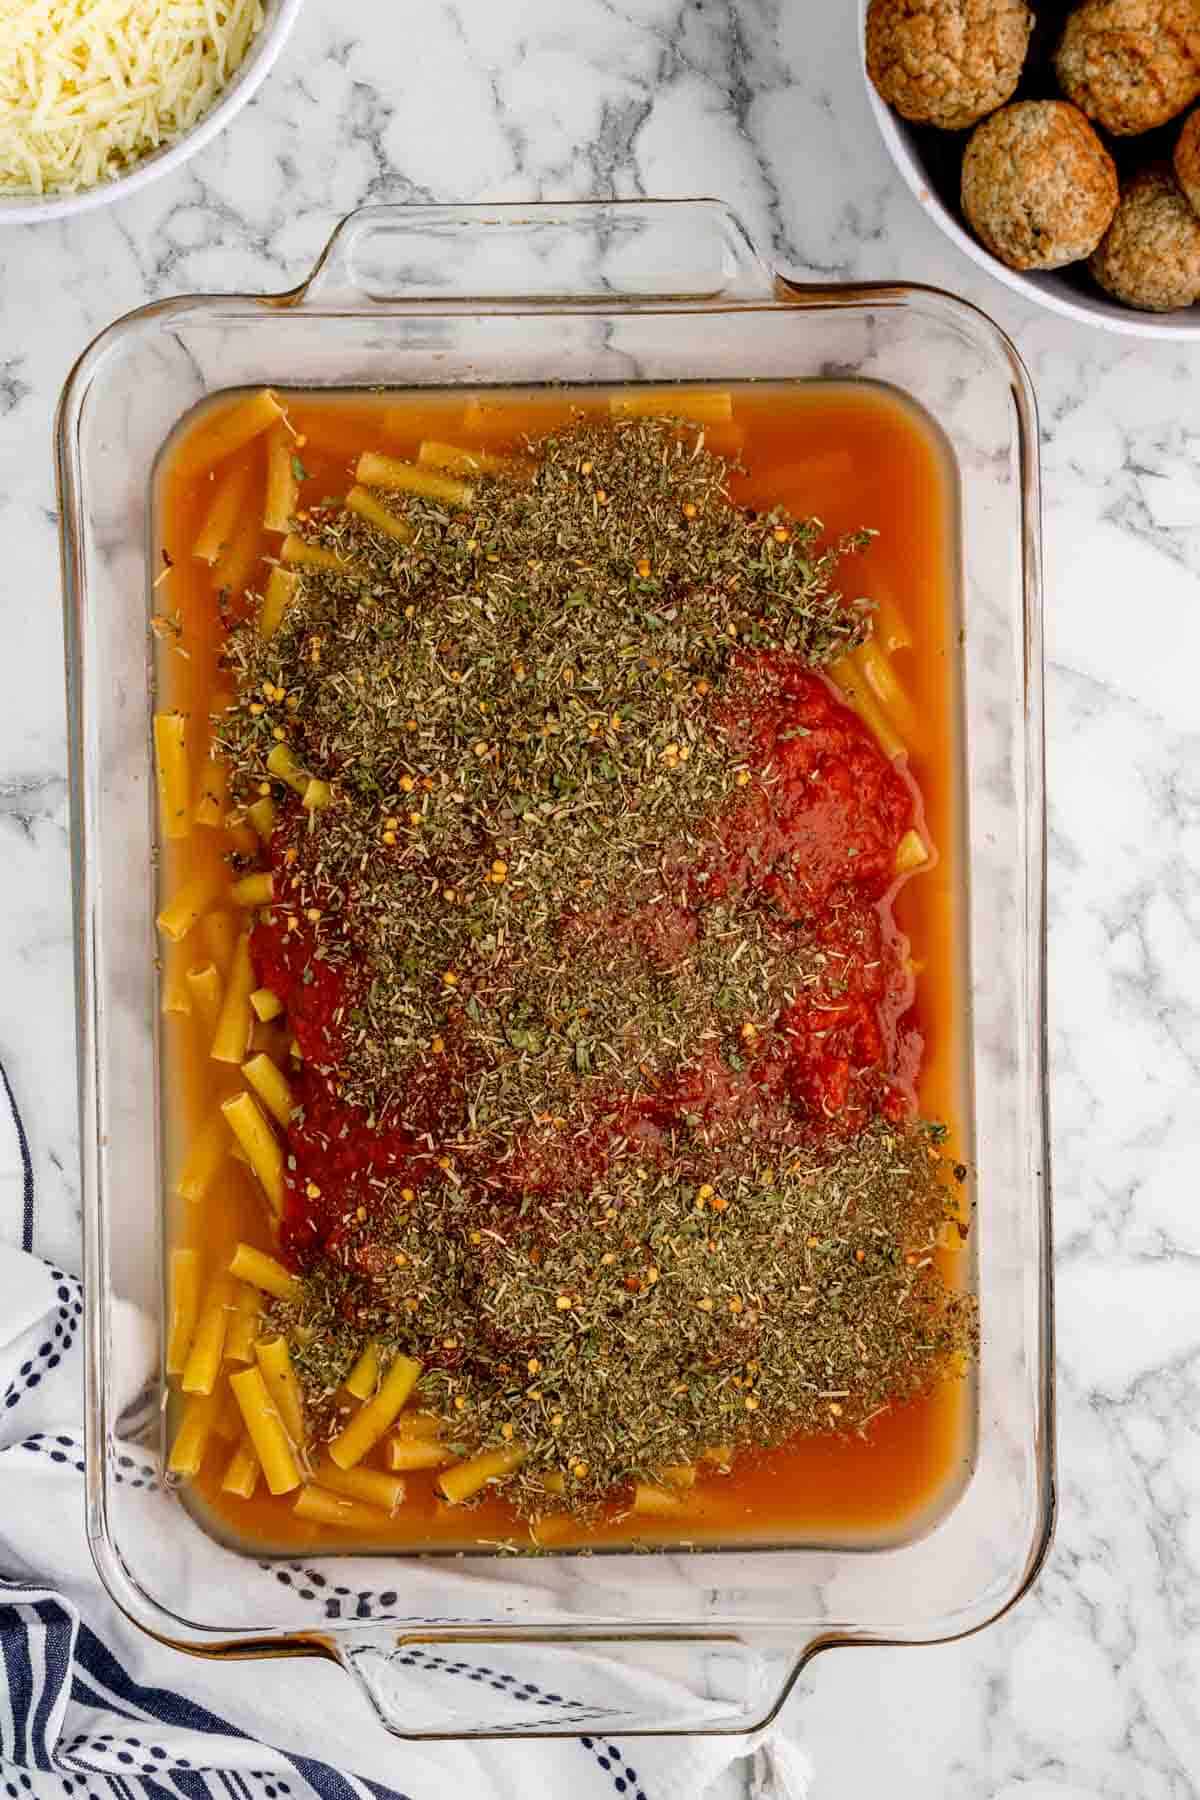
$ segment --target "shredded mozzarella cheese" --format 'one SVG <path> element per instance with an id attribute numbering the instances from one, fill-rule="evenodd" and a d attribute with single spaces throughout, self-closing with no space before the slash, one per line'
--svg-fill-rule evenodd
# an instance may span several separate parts
<path id="1" fill-rule="evenodd" d="M 78 191 L 118 177 L 148 153 L 174 142 L 202 118 L 239 67 L 264 21 L 262 0 L 0 0 L 0 196 L 37 196 Z"/>

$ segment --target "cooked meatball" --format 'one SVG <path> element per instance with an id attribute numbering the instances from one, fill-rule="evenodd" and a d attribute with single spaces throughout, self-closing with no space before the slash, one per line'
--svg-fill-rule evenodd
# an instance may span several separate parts
<path id="1" fill-rule="evenodd" d="M 1026 0 L 871 0 L 866 27 L 867 69 L 879 94 L 907 119 L 948 129 L 965 129 L 1009 99 L 1020 77 L 1034 20 Z"/>
<path id="2" fill-rule="evenodd" d="M 1138 172 L 1124 189 L 1111 225 L 1088 264 L 1099 285 L 1117 298 L 1134 307 L 1157 312 L 1188 306 L 1200 299 L 1200 220 L 1167 167 L 1157 167 Z"/>
<path id="3" fill-rule="evenodd" d="M 1065 96 L 1114 135 L 1135 135 L 1165 123 L 1200 96 L 1200 0 L 1085 0 L 1069 17 L 1054 59 L 1059 82 Z"/>
<path id="4" fill-rule="evenodd" d="M 1198 214 L 1200 214 L 1200 107 L 1186 119 L 1174 151 L 1174 166 L 1175 174 L 1181 188 Z"/>
<path id="5" fill-rule="evenodd" d="M 1081 111 L 1062 101 L 1026 101 L 1010 104 L 978 124 L 967 146 L 962 169 L 962 204 L 969 223 L 986 248 L 1014 269 L 1054 269 L 1090 256 L 1110 224 L 1118 202 L 1118 183 L 1115 165 Z"/>

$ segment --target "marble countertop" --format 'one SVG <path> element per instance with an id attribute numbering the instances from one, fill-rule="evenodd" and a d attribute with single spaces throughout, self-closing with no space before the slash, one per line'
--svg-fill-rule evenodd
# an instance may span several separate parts
<path id="1" fill-rule="evenodd" d="M 892 1800 L 1175 1799 L 1200 1792 L 1200 1218 L 1194 1184 L 1200 1139 L 1200 775 L 1197 671 L 1200 667 L 1200 358 L 1184 344 L 1138 344 L 1032 311 L 965 260 L 924 219 L 887 162 L 860 88 L 852 4 L 794 0 L 496 0 L 472 9 L 447 0 L 417 10 L 313 0 L 261 95 L 214 146 L 134 200 L 73 221 L 0 234 L 0 520 L 5 548 L 0 669 L 0 1050 L 29 1124 L 40 1187 L 39 1250 L 79 1266 L 62 650 L 50 425 L 59 388 L 76 354 L 110 319 L 152 298 L 197 289 L 279 290 L 303 277 L 339 215 L 368 199 L 466 200 L 712 194 L 730 201 L 784 272 L 820 279 L 901 277 L 946 285 L 980 304 L 1013 334 L 1037 383 L 1043 429 L 1050 816 L 1051 1020 L 1059 1342 L 1060 1519 L 1055 1547 L 1036 1590 L 982 1636 L 927 1651 L 865 1651 L 818 1658 L 787 1705 L 786 1722 L 815 1755 L 817 1800 L 885 1794 Z"/>

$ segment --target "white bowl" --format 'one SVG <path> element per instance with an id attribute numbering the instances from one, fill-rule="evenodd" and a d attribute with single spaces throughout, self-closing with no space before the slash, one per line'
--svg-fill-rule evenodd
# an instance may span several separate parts
<path id="1" fill-rule="evenodd" d="M 1200 335 L 1200 305 L 1163 314 L 1137 312 L 1106 296 L 1098 287 L 1092 291 L 1071 271 L 1029 273 L 1013 270 L 989 252 L 965 227 L 957 213 L 948 208 L 934 188 L 922 156 L 918 138 L 912 127 L 881 98 L 866 71 L 865 26 L 869 0 L 861 0 L 859 15 L 859 62 L 872 111 L 884 142 L 900 174 L 928 216 L 974 262 L 1027 300 L 1081 323 L 1136 337 L 1183 340 Z"/>
<path id="2" fill-rule="evenodd" d="M 264 0 L 264 24 L 237 72 L 211 109 L 182 138 L 165 148 L 151 152 L 120 177 L 75 193 L 51 194 L 41 198 L 0 198 L 0 225 L 41 222 L 79 214 L 120 200 L 173 170 L 213 139 L 252 97 L 276 61 L 303 5 L 303 0 Z"/>

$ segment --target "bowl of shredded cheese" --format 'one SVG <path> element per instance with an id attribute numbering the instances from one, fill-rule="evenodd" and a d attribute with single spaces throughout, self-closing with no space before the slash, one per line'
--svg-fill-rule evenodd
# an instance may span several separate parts
<path id="1" fill-rule="evenodd" d="M 85 211 L 125 196 L 171 170 L 213 138 L 256 91 L 281 50 L 304 0 L 0 0 L 0 224 L 41 221 Z"/>

